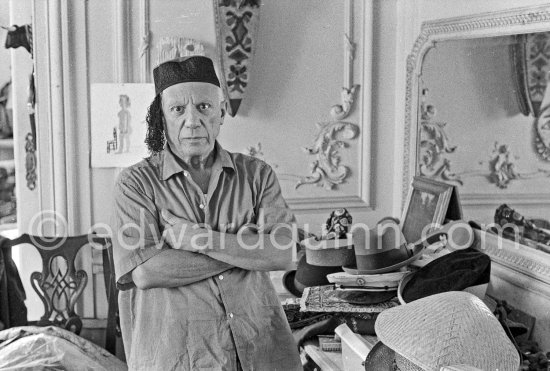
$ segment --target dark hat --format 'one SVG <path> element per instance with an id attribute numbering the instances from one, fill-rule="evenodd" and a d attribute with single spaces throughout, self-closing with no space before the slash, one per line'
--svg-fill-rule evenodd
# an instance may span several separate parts
<path id="1" fill-rule="evenodd" d="M 167 88 L 178 83 L 191 82 L 202 82 L 209 83 L 221 87 L 215 71 L 213 63 L 211 59 L 203 56 L 192 56 L 171 60 L 163 63 L 156 67 L 153 72 L 155 87 L 155 91 L 157 95 Z"/>
<path id="2" fill-rule="evenodd" d="M 305 255 L 299 260 L 296 270 L 285 272 L 282 279 L 284 287 L 291 293 L 297 297 L 301 297 L 305 287 L 328 285 L 330 284 L 326 276 L 331 273 L 342 272 L 342 268 L 339 266 L 316 266 L 307 263 Z"/>
<path id="3" fill-rule="evenodd" d="M 402 232 L 395 219 L 391 218 L 384 218 L 379 222 L 375 228 L 366 231 L 359 229 L 352 233 L 357 265 L 343 266 L 345 272 L 355 275 L 365 275 L 386 273 L 396 271 L 405 266 L 420 258 L 425 248 L 430 245 L 441 241 L 447 237 L 447 233 L 439 230 L 431 232 L 420 240 L 413 244 L 407 244 Z"/>
<path id="4" fill-rule="evenodd" d="M 491 265 L 491 261 L 489 256 L 472 248 L 454 251 L 429 263 L 414 273 L 410 279 L 406 282 L 402 281 L 404 285 L 400 290 L 404 302 L 408 303 L 421 298 L 439 293 L 450 291 L 461 291 L 469 287 L 488 283 L 490 279 Z"/>

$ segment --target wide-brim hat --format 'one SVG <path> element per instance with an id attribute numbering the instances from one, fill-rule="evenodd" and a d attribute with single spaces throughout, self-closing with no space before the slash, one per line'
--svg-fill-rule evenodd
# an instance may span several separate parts
<path id="1" fill-rule="evenodd" d="M 365 362 L 365 370 L 394 370 L 388 366 L 396 363 L 401 370 L 415 370 L 438 371 L 444 366 L 467 365 L 483 370 L 517 371 L 520 363 L 519 354 L 507 336 L 498 320 L 482 300 L 469 293 L 453 291 L 429 296 L 404 305 L 388 309 L 378 315 L 375 325 L 375 331 L 380 342 L 369 353 Z"/>
<path id="2" fill-rule="evenodd" d="M 327 275 L 333 273 L 342 271 L 341 266 L 319 266 L 308 264 L 305 255 L 300 258 L 297 267 L 298 269 L 285 272 L 282 278 L 283 286 L 292 294 L 298 297 L 301 297 L 303 292 L 306 287 L 327 285 L 331 283 L 327 280 Z"/>
<path id="3" fill-rule="evenodd" d="M 306 261 L 310 264 L 320 266 L 341 266 L 355 263 L 355 256 L 352 239 L 352 235 L 348 233 L 345 238 L 322 240 L 317 239 L 317 237 L 310 237 L 301 241 L 300 243 L 305 249 Z"/>
<path id="4" fill-rule="evenodd" d="M 358 229 L 352 230 L 353 240 L 356 258 L 356 264 L 343 266 L 345 272 L 358 275 L 379 274 L 396 271 L 405 266 L 420 258 L 425 247 L 447 237 L 447 233 L 438 231 L 432 232 L 419 241 L 412 244 L 407 244 L 397 221 L 391 218 L 384 218 L 378 223 L 376 227 L 368 230 Z"/>
<path id="5" fill-rule="evenodd" d="M 405 275 L 411 272 L 409 271 L 399 271 L 397 272 L 393 272 L 381 274 L 359 275 L 355 275 L 344 272 L 333 273 L 328 275 L 327 278 L 329 282 L 341 287 L 358 287 L 364 289 L 371 289 L 372 291 L 393 290 L 397 289 L 399 284 Z"/>
<path id="6" fill-rule="evenodd" d="M 381 274 L 396 271 L 407 265 L 420 258 L 424 249 L 424 245 L 415 245 L 412 249 L 408 250 L 409 257 L 397 263 L 379 268 L 375 269 L 358 269 L 356 263 L 355 265 L 345 266 L 342 267 L 345 272 L 354 275 L 366 275 Z"/>

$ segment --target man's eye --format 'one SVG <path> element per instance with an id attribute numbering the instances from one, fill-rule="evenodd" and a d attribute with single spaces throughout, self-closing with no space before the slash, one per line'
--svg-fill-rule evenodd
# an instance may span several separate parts
<path id="1" fill-rule="evenodd" d="M 172 111 L 176 113 L 183 113 L 184 111 L 184 107 L 182 106 L 174 106 L 176 107 L 172 107 Z"/>
<path id="2" fill-rule="evenodd" d="M 211 108 L 211 104 L 207 103 L 202 103 L 198 105 L 199 110 L 203 111 L 207 110 Z"/>

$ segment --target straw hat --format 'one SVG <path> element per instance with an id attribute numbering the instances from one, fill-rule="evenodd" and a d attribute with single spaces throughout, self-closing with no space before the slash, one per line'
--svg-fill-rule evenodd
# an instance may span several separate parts
<path id="1" fill-rule="evenodd" d="M 422 298 L 408 304 L 389 309 L 379 314 L 375 324 L 375 330 L 380 342 L 370 352 L 365 363 L 365 370 L 393 370 L 392 365 L 394 361 L 401 371 L 412 370 L 438 371 L 443 367 L 466 365 L 488 371 L 517 371 L 520 363 L 519 355 L 496 318 L 482 301 L 474 295 L 464 292 L 447 292 Z"/>

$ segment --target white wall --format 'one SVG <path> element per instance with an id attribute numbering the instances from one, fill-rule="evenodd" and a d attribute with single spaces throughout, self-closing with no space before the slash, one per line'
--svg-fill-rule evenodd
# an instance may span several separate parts
<path id="1" fill-rule="evenodd" d="M 321 7 L 318 1 L 291 1 L 263 2 L 255 58 L 247 93 L 236 117 L 226 119 L 219 140 L 230 151 L 243 152 L 247 146 L 262 143 L 263 159 L 276 168 L 286 198 L 315 197 L 320 199 L 358 194 L 363 186 L 358 171 L 361 161 L 367 162 L 371 169 L 368 180 L 372 189 L 371 203 L 375 210 L 360 207 L 350 210 L 357 221 L 371 223 L 392 212 L 392 194 L 378 191 L 391 186 L 392 179 L 393 135 L 391 126 L 394 120 L 393 107 L 384 103 L 393 96 L 393 55 L 395 27 L 394 1 L 375 2 L 373 31 L 376 45 L 384 45 L 375 56 L 373 69 L 375 78 L 372 87 L 364 86 L 359 87 L 373 94 L 374 116 L 361 119 L 361 103 L 358 95 L 354 112 L 345 120 L 359 125 L 363 131 L 368 119 L 373 131 L 364 131 L 366 146 L 373 146 L 373 158 L 361 158 L 360 138 L 349 141 L 350 147 L 341 150 L 342 162 L 350 166 L 351 174 L 345 183 L 332 192 L 308 184 L 295 191 L 294 186 L 299 177 L 309 175 L 309 167 L 314 158 L 305 154 L 300 148 L 311 145 L 317 129 L 316 123 L 330 120 L 329 111 L 332 105 L 340 103 L 340 90 L 343 84 L 343 2 L 325 1 Z M 152 62 L 156 53 L 155 43 L 161 36 L 184 36 L 204 41 L 207 55 L 215 57 L 215 37 L 212 4 L 194 0 L 168 2 L 151 1 L 150 25 L 152 34 Z M 113 9 L 113 5 L 106 1 L 95 1 L 88 6 L 90 34 L 89 69 L 90 83 L 111 82 L 117 78 L 113 73 L 113 14 L 106 15 L 105 9 Z M 112 198 L 111 188 L 117 170 L 93 168 L 92 173 L 92 211 L 94 223 L 107 221 L 111 212 Z M 364 50 L 373 46 L 361 44 L 361 20 L 362 2 L 355 1 L 355 13 L 354 32 L 357 44 L 354 83 L 361 84 L 364 74 L 371 73 L 361 69 Z M 138 8 L 135 4 L 130 9 L 131 19 L 130 58 L 128 66 L 132 80 L 138 82 Z M 296 211 L 300 223 L 312 224 L 312 230 L 318 231 L 332 209 L 324 207 L 318 210 Z"/>
<path id="2" fill-rule="evenodd" d="M 9 49 L 2 47 L 0 50 L 0 86 L 11 79 L 11 58 Z M 8 27 L 10 25 L 9 12 L 9 3 L 3 0 L 0 4 L 0 25 Z M 0 32 L 0 36 L 3 42 L 5 40 L 7 33 L 3 28 Z"/>

